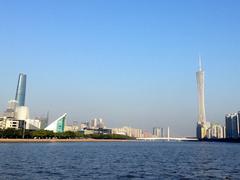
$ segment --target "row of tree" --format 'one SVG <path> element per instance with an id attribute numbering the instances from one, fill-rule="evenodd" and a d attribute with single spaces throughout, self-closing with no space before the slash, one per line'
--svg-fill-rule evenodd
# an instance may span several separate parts
<path id="1" fill-rule="evenodd" d="M 103 139 L 131 139 L 131 137 L 122 135 L 112 134 L 94 134 L 84 135 L 84 134 L 80 132 L 76 132 L 68 131 L 60 133 L 54 133 L 53 131 L 41 130 L 25 130 L 7 129 L 0 129 L 0 138 L 13 138 L 11 139 L 20 138 L 24 138 L 29 139 L 38 138 L 43 139 L 50 138 L 67 139 L 84 138 Z"/>

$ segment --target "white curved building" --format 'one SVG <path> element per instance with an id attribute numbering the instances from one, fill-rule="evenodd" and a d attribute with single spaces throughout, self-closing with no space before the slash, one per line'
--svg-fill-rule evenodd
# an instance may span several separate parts
<path id="1" fill-rule="evenodd" d="M 67 114 L 66 113 L 64 114 L 56 120 L 47 126 L 44 130 L 47 130 L 52 131 L 56 133 L 57 132 L 64 132 L 65 122 Z"/>

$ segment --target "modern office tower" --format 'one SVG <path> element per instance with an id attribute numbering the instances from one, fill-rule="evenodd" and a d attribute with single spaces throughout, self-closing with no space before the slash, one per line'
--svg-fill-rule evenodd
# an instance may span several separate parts
<path id="1" fill-rule="evenodd" d="M 237 113 L 236 112 L 233 116 L 232 114 L 232 138 L 238 138 L 239 132 L 239 118 Z"/>
<path id="2" fill-rule="evenodd" d="M 238 126 L 239 132 L 238 136 L 240 139 L 240 111 L 238 111 L 238 122 L 239 128 Z"/>
<path id="3" fill-rule="evenodd" d="M 198 113 L 199 113 L 198 116 L 198 122 L 202 124 L 205 124 L 206 122 L 205 104 L 205 96 L 204 89 L 205 91 L 204 86 L 204 69 L 203 71 L 202 66 L 201 57 L 199 57 L 199 70 L 196 74 L 197 81 L 198 97 L 198 110 L 199 108 Z"/>
<path id="4" fill-rule="evenodd" d="M 161 128 L 161 135 L 160 133 L 161 137 L 164 137 L 164 128 Z"/>
<path id="5" fill-rule="evenodd" d="M 226 138 L 238 138 L 239 136 L 239 117 L 238 113 L 234 113 L 232 114 L 228 114 L 225 116 L 226 130 Z"/>
<path id="6" fill-rule="evenodd" d="M 19 106 L 24 106 L 25 104 L 25 100 L 26 88 L 26 84 L 27 76 L 24 74 L 20 73 L 19 76 L 17 88 L 16 93 L 15 99 L 18 103 Z"/>
<path id="7" fill-rule="evenodd" d="M 169 142 L 170 140 L 170 127 L 168 127 L 167 132 L 167 136 Z"/>
<path id="8" fill-rule="evenodd" d="M 153 130 L 153 135 L 157 137 L 164 137 L 164 129 L 162 128 L 154 127 Z"/>
<path id="9" fill-rule="evenodd" d="M 197 124 L 196 133 L 198 139 L 204 139 L 202 138 L 206 136 L 206 132 L 205 132 L 202 124 L 198 122 Z"/>
<path id="10" fill-rule="evenodd" d="M 225 121 L 226 131 L 226 138 L 232 138 L 232 121 L 231 114 L 227 114 L 225 117 Z"/>
<path id="11" fill-rule="evenodd" d="M 88 127 L 86 128 L 93 129 L 101 129 L 105 128 L 105 126 L 103 121 L 104 120 L 100 118 L 97 118 L 93 119 L 86 123 Z"/>
<path id="12" fill-rule="evenodd" d="M 157 137 L 160 137 L 160 128 L 154 127 L 153 130 L 153 135 Z"/>
<path id="13" fill-rule="evenodd" d="M 55 132 L 64 132 L 65 126 L 65 122 L 67 114 L 66 113 L 60 117 L 45 128 L 45 130 L 47 130 Z"/>

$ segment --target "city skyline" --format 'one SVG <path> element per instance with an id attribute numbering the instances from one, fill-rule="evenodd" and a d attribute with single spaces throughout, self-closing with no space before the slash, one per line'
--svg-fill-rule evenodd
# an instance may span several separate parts
<path id="1" fill-rule="evenodd" d="M 0 8 L 0 16 L 2 24 L 0 36 L 2 40 L 0 44 L 2 51 L 0 58 L 2 66 L 0 77 L 2 85 L 0 96 L 0 109 L 2 113 L 6 107 L 7 101 L 14 98 L 17 80 L 16 75 L 22 72 L 28 75 L 28 84 L 26 102 L 33 116 L 38 116 L 50 111 L 51 120 L 55 119 L 63 112 L 68 112 L 70 120 L 85 121 L 97 117 L 102 117 L 110 127 L 121 127 L 126 125 L 151 131 L 153 127 L 165 127 L 170 126 L 176 136 L 195 135 L 195 127 L 198 120 L 197 92 L 195 72 L 198 68 L 197 55 L 202 54 L 206 76 L 206 112 L 208 120 L 223 123 L 225 114 L 231 112 L 236 112 L 240 109 L 238 87 L 238 69 L 232 69 L 240 65 L 240 55 L 238 49 L 240 40 L 239 31 L 239 2 L 228 3 L 215 1 L 205 1 L 199 2 L 189 1 L 185 5 L 177 1 L 170 3 L 154 1 L 150 4 L 136 1 L 129 2 L 125 1 L 115 2 L 107 1 L 104 5 L 98 2 L 91 3 L 84 1 L 80 2 L 74 1 L 70 4 L 49 2 L 45 1 L 34 3 L 26 1 L 12 3 L 2 0 Z"/>
<path id="2" fill-rule="evenodd" d="M 206 119 L 205 104 L 205 75 L 204 70 L 202 66 L 202 60 L 200 55 L 199 58 L 199 69 L 196 73 L 197 85 L 198 106 L 198 125 L 205 125 L 209 126 L 210 125 L 207 121 Z M 11 100 L 7 103 L 10 103 L 10 106 L 12 106 L 11 103 L 12 101 L 15 102 L 21 107 L 25 108 L 25 103 L 26 87 L 26 83 L 27 75 L 20 72 L 18 80 L 16 93 L 15 100 Z M 56 120 L 50 123 L 54 124 L 55 123 L 56 125 L 57 120 Z M 147 129 L 144 126 L 143 131 Z M 66 113 L 63 115 L 66 116 Z M 82 122 L 77 122 L 80 123 L 84 123 Z M 27 107 L 26 107 L 27 109 L 29 108 Z M 71 122 L 75 123 L 72 121 L 71 121 Z M 153 135 L 155 134 L 154 132 Z"/>

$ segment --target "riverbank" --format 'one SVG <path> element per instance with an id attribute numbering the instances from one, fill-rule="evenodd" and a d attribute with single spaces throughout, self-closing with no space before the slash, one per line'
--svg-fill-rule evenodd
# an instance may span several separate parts
<path id="1" fill-rule="evenodd" d="M 203 139 L 198 141 L 203 142 L 219 142 L 234 143 L 240 143 L 240 139 Z"/>
<path id="2" fill-rule="evenodd" d="M 75 143 L 80 142 L 124 142 L 135 141 L 133 140 L 129 140 L 113 139 L 93 139 L 89 138 L 87 139 L 0 139 L 0 143 L 62 143 L 77 142 Z"/>

